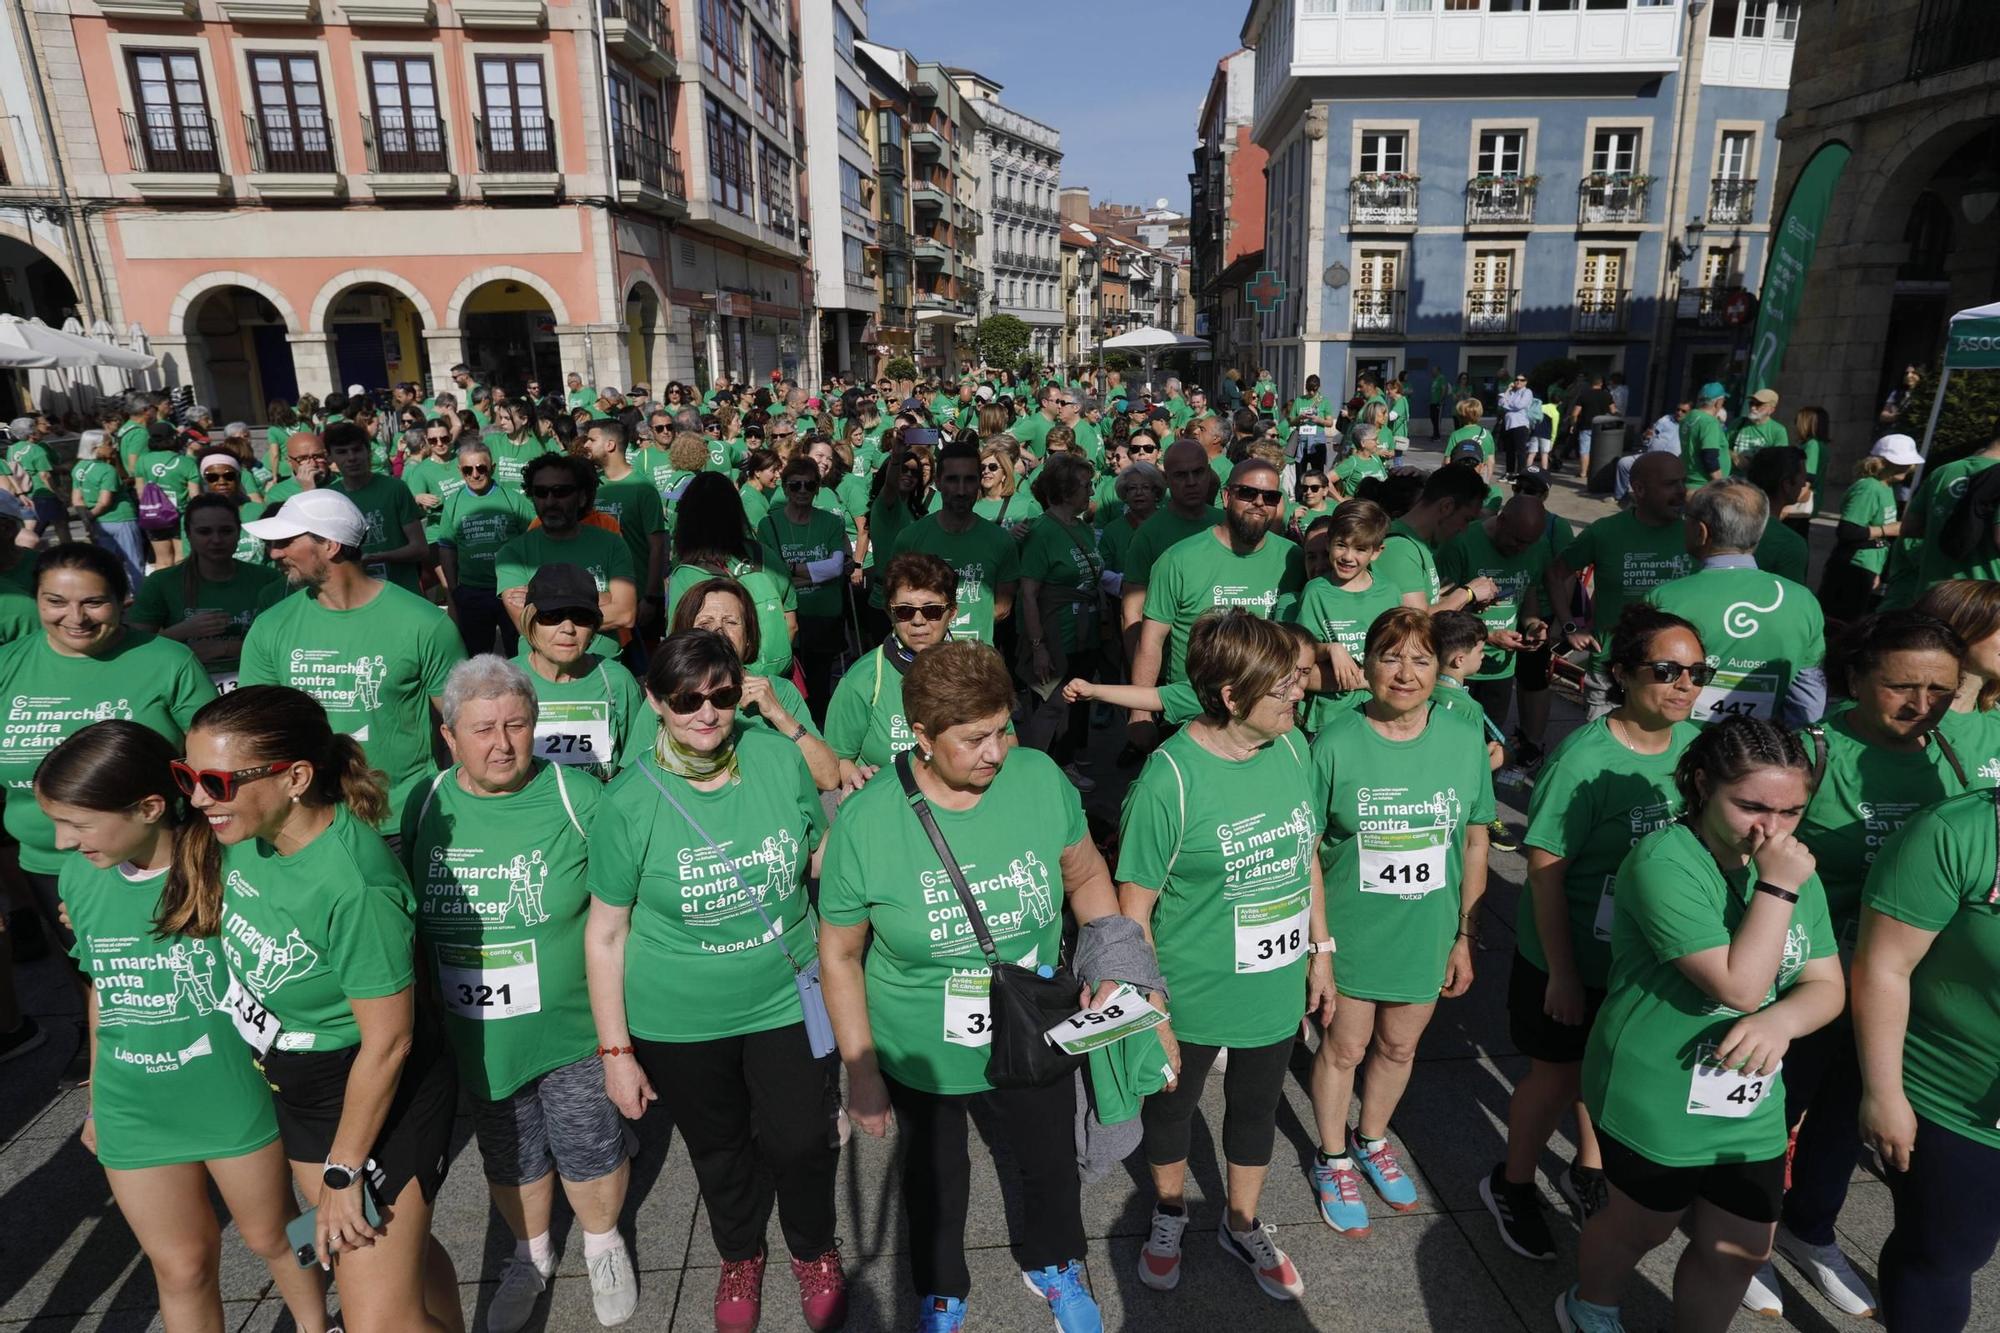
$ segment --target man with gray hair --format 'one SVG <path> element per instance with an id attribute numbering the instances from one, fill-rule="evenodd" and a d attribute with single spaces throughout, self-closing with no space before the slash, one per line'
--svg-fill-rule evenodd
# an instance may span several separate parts
<path id="1" fill-rule="evenodd" d="M 1688 489 L 1691 494 L 1702 486 L 1729 477 L 1731 468 L 1730 449 L 1723 423 L 1727 416 L 1727 393 L 1722 383 L 1712 381 L 1702 385 L 1696 393 L 1693 408 L 1680 423 L 1680 435 Z"/>
<path id="2" fill-rule="evenodd" d="M 1769 517 L 1769 501 L 1761 489 L 1744 479 L 1724 477 L 1688 495 L 1684 512 L 1684 542 L 1698 563 L 1696 572 L 1654 587 L 1647 600 L 1697 626 L 1714 678 L 1703 683 L 1691 721 L 1708 725 L 1732 716 L 1754 716 L 1794 730 L 1820 719 L 1826 702 L 1824 620 L 1817 598 L 1802 584 L 1757 568 L 1754 553 Z"/>
<path id="3" fill-rule="evenodd" d="M 36 414 L 14 418 L 9 424 L 9 441 L 5 456 L 7 464 L 25 484 L 24 498 L 31 503 L 34 515 L 29 531 L 38 538 L 47 533 L 61 534 L 65 510 L 52 485 L 53 462 L 44 443 L 49 433 L 47 419 Z"/>
<path id="4" fill-rule="evenodd" d="M 156 406 L 151 394 L 139 390 L 125 394 L 122 405 L 126 420 L 117 433 L 118 449 L 129 473 L 133 468 L 134 461 L 150 449 L 149 429 L 156 416 Z"/>

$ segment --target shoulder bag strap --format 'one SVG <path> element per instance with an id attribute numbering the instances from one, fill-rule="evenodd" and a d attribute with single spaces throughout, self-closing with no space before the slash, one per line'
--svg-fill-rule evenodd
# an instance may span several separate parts
<path id="1" fill-rule="evenodd" d="M 2000 905 L 2000 788 L 1994 788 L 1992 792 L 1995 816 L 1996 836 L 1996 863 L 1994 879 L 1987 898 L 1988 905 Z"/>
<path id="2" fill-rule="evenodd" d="M 911 751 L 906 749 L 895 758 L 896 771 L 911 808 L 922 825 L 952 884 L 990 966 L 999 966 L 1001 960 L 982 913 L 949 846 L 935 820 L 933 812 L 917 785 L 912 768 Z"/>
<path id="3" fill-rule="evenodd" d="M 1928 734 L 1951 769 L 1962 787 L 1969 787 L 1967 775 L 1962 763 L 1954 747 L 1941 729 L 1933 728 Z"/>
<path id="4" fill-rule="evenodd" d="M 738 889 L 744 888 L 733 864 L 718 845 L 644 762 L 635 765 L 704 842 L 715 856 L 730 866 L 730 878 Z M 745 893 L 773 938 L 778 943 L 795 975 L 803 971 L 785 941 L 782 933 L 763 905 L 761 892 L 753 894 Z"/>
<path id="5" fill-rule="evenodd" d="M 1828 745 L 1823 726 L 1817 722 L 1806 727 L 1806 732 L 1810 740 L 1813 752 L 1812 787 L 1816 792 L 1823 779 L 1828 761 Z"/>

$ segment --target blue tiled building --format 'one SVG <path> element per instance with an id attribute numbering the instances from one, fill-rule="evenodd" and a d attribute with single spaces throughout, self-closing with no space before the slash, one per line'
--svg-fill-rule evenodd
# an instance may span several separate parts
<path id="1" fill-rule="evenodd" d="M 1491 405 L 1491 386 L 1510 371 L 1562 356 L 1627 377 L 1634 417 L 1724 369 L 1747 335 L 1774 205 L 1778 119 L 1784 108 L 1801 5 L 1789 0 L 1253 0 L 1241 35 L 1257 52 L 1252 137 L 1270 153 L 1265 262 L 1286 282 L 1287 298 L 1261 322 L 1262 357 L 1287 397 L 1312 373 L 1340 392 L 1364 369 L 1406 375 L 1424 403 L 1435 375 L 1448 410 L 1461 374 Z"/>

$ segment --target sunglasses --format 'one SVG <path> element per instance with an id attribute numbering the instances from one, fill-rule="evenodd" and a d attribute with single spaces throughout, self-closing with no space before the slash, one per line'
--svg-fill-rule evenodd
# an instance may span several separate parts
<path id="1" fill-rule="evenodd" d="M 988 462 L 981 465 L 981 469 L 982 474 L 994 474 L 1001 473 L 1002 469 L 1000 465 Z"/>
<path id="2" fill-rule="evenodd" d="M 283 761 L 234 771 L 214 770 L 197 770 L 179 759 L 169 763 L 176 786 L 184 795 L 192 797 L 198 787 L 213 799 L 226 802 L 232 800 L 241 785 L 287 771 L 299 761 Z"/>
<path id="3" fill-rule="evenodd" d="M 489 475 L 493 470 L 492 465 L 461 465 L 459 469 L 462 475 L 469 476 Z"/>
<path id="4" fill-rule="evenodd" d="M 1312 484 L 1305 484 L 1302 489 L 1309 494 L 1315 494 L 1323 492 L 1326 488 L 1322 485 Z"/>
<path id="5" fill-rule="evenodd" d="M 935 623 L 942 620 L 948 613 L 950 608 L 944 605 L 930 604 L 894 604 L 889 608 L 897 623 L 909 623 L 920 618 L 928 623 Z"/>
<path id="6" fill-rule="evenodd" d="M 441 434 L 429 434 L 424 437 L 427 442 L 434 443 L 443 443 L 449 440 L 449 435 L 440 433 Z"/>
<path id="7" fill-rule="evenodd" d="M 743 691 L 739 685 L 726 685 L 707 692 L 695 690 L 678 691 L 668 695 L 665 701 L 670 711 L 682 715 L 691 715 L 700 711 L 704 704 L 713 704 L 718 711 L 733 712 L 741 699 Z"/>
<path id="8" fill-rule="evenodd" d="M 1715 668 L 1705 663 L 1689 664 L 1673 661 L 1661 660 L 1641 664 L 1642 668 L 1650 672 L 1656 682 L 1662 684 L 1673 684 L 1684 674 L 1697 686 L 1705 686 L 1715 675 Z"/>
<path id="9" fill-rule="evenodd" d="M 558 484 L 554 485 L 538 485 L 527 488 L 527 493 L 532 499 L 567 499 L 577 494 L 579 488 L 572 484 Z"/>
<path id="10" fill-rule="evenodd" d="M 1232 484 L 1229 488 L 1231 495 L 1235 498 L 1246 503 L 1260 503 L 1266 507 L 1276 507 L 1282 503 L 1282 494 L 1280 490 L 1254 487 L 1242 484 Z"/>
<path id="11" fill-rule="evenodd" d="M 204 480 L 214 481 L 226 479 L 236 480 L 240 475 L 237 471 L 228 469 L 219 469 L 202 473 Z"/>
<path id="12" fill-rule="evenodd" d="M 810 493 L 815 492 L 820 488 L 817 482 L 800 479 L 796 479 L 784 483 L 784 489 L 792 493 Z"/>
<path id="13" fill-rule="evenodd" d="M 554 628 L 566 624 L 593 630 L 601 624 L 601 615 L 577 609 L 553 609 L 548 611 L 538 611 L 533 617 L 533 622 L 537 627 Z"/>

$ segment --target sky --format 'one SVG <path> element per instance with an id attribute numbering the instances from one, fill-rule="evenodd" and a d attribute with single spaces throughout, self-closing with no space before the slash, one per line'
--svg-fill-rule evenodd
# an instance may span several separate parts
<path id="1" fill-rule="evenodd" d="M 1060 174 L 1064 186 L 1088 186 L 1094 201 L 1145 204 L 1164 196 L 1177 211 L 1186 212 L 1197 117 L 1217 60 L 1236 49 L 1248 0 L 867 0 L 869 39 L 946 65 L 972 68 L 1003 86 L 1002 103 L 1061 132 L 1064 157 Z"/>

